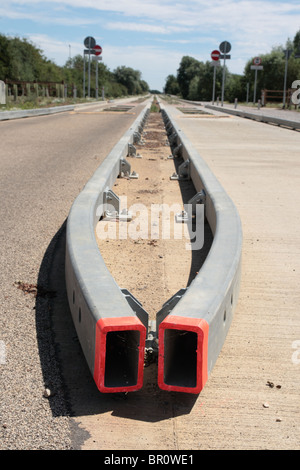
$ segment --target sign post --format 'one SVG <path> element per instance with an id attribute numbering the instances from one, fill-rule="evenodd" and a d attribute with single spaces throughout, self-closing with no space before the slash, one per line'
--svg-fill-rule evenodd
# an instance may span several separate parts
<path id="1" fill-rule="evenodd" d="M 223 57 L 224 62 L 223 63 L 223 73 L 222 86 L 222 90 L 221 105 L 222 107 L 224 102 L 224 98 L 225 78 L 225 63 L 226 59 L 230 59 L 232 57 L 231 56 L 227 54 L 229 53 L 231 49 L 231 45 L 228 41 L 224 41 L 220 44 L 219 48 L 222 53 L 220 56 L 221 60 Z"/>
<path id="2" fill-rule="evenodd" d="M 283 101 L 283 109 L 285 109 L 286 101 L 286 89 L 287 75 L 288 65 L 288 61 L 293 51 L 286 49 L 288 50 L 284 50 L 285 58 L 285 66 L 284 83 Z"/>
<path id="3" fill-rule="evenodd" d="M 83 97 L 85 97 L 85 73 L 86 75 L 85 68 L 85 56 L 87 53 L 89 57 L 88 66 L 88 97 L 90 97 L 90 91 L 91 59 L 91 55 L 94 55 L 96 60 L 96 98 L 98 98 L 98 60 L 102 60 L 102 57 L 98 57 L 101 55 L 102 51 L 102 47 L 98 45 L 96 45 L 96 42 L 94 38 L 89 36 L 85 38 L 84 43 L 84 44 L 86 48 L 84 51 L 83 58 L 84 62 L 83 81 Z"/>
<path id="4" fill-rule="evenodd" d="M 90 60 L 91 50 L 95 48 L 96 42 L 94 38 L 90 36 L 89 36 L 85 38 L 84 43 L 84 44 L 87 49 L 87 51 L 84 51 L 84 54 L 88 53 L 89 58 L 88 63 L 88 97 L 90 97 Z M 85 73 L 85 60 L 84 62 L 84 75 Z M 84 98 L 85 96 L 85 88 L 84 90 Z"/>
<path id="5" fill-rule="evenodd" d="M 251 70 L 255 70 L 255 76 L 254 87 L 253 104 L 257 103 L 256 102 L 256 96 L 257 78 L 257 71 L 259 70 L 263 70 L 263 66 L 261 64 L 261 60 L 259 57 L 255 57 L 253 60 L 253 65 L 251 66 Z"/>
<path id="6" fill-rule="evenodd" d="M 212 60 L 211 65 L 212 66 L 214 67 L 213 80 L 213 89 L 212 100 L 212 104 L 214 104 L 215 98 L 215 90 L 216 74 L 216 70 L 217 66 L 220 66 L 219 57 L 220 57 L 220 53 L 218 50 L 214 50 L 213 52 L 212 50 L 211 56 Z"/>
<path id="7" fill-rule="evenodd" d="M 99 60 L 103 59 L 100 56 L 102 52 L 102 50 L 101 46 L 97 45 L 95 45 L 94 49 L 96 65 L 96 98 L 98 101 L 98 60 Z"/>

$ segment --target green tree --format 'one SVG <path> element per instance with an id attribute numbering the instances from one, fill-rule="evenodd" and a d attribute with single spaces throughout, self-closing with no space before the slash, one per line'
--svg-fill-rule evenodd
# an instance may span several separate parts
<path id="1" fill-rule="evenodd" d="M 263 70 L 257 73 L 257 96 L 260 97 L 261 90 L 265 89 L 272 90 L 283 90 L 285 69 L 285 58 L 284 49 L 281 45 L 277 47 L 273 48 L 271 52 L 260 56 L 262 60 Z M 288 61 L 287 78 L 287 86 L 289 87 L 292 83 L 292 82 L 300 77 L 300 60 L 295 58 L 295 54 L 292 54 Z M 253 58 L 248 61 L 245 67 L 244 75 L 246 79 L 252 86 L 253 91 L 254 75 L 255 71 L 251 70 L 251 66 L 253 63 Z"/>
<path id="2" fill-rule="evenodd" d="M 293 41 L 294 52 L 296 53 L 300 53 L 300 29 L 296 34 Z"/>
<path id="3" fill-rule="evenodd" d="M 200 62 L 192 57 L 188 56 L 184 56 L 181 60 L 181 62 L 177 71 L 177 80 L 180 90 L 181 94 L 184 99 L 187 99 L 189 95 L 190 84 L 193 78 L 199 76 L 203 68 L 203 63 Z"/>
<path id="4" fill-rule="evenodd" d="M 179 95 L 180 91 L 179 85 L 175 76 L 171 74 L 166 78 L 166 81 L 164 89 L 164 93 L 166 94 L 175 95 Z"/>
<path id="5" fill-rule="evenodd" d="M 72 85 L 76 85 L 78 98 L 83 95 L 83 80 L 84 60 L 82 56 L 78 55 L 67 60 L 66 64 L 62 67 L 58 66 L 53 62 L 44 57 L 43 52 L 33 44 L 26 39 L 21 39 L 17 37 L 13 38 L 0 34 L 0 79 L 4 80 L 34 82 L 53 82 L 60 83 L 63 81 L 67 83 L 69 96 L 71 96 L 72 90 Z M 137 94 L 147 92 L 149 88 L 147 83 L 141 77 L 141 72 L 125 66 L 119 67 L 112 73 L 106 65 L 101 62 L 98 65 L 98 91 L 104 86 L 106 96 L 113 97 L 118 97 L 136 93 Z M 91 61 L 91 96 L 96 96 L 96 65 L 95 61 Z M 86 76 L 87 74 L 87 64 L 86 66 Z"/>
<path id="6" fill-rule="evenodd" d="M 138 94 L 142 93 L 146 82 L 142 82 L 141 77 L 141 71 L 135 70 L 130 67 L 120 66 L 115 69 L 113 73 L 116 81 L 126 87 L 129 95 Z"/>

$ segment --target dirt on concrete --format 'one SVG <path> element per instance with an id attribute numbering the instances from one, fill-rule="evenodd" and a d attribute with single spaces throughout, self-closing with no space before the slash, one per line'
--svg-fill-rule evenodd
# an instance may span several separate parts
<path id="1" fill-rule="evenodd" d="M 190 237 L 186 224 L 176 221 L 176 216 L 181 214 L 185 203 L 196 193 L 192 181 L 178 181 L 169 179 L 176 170 L 177 162 L 173 157 L 161 113 L 154 112 L 149 115 L 140 143 L 136 145 L 137 157 L 127 158 L 131 165 L 131 171 L 139 174 L 137 179 L 128 177 L 118 178 L 114 185 L 113 191 L 127 204 L 127 208 L 132 215 L 132 220 L 123 222 L 117 220 L 109 221 L 104 218 L 97 224 L 96 235 L 100 251 L 106 264 L 119 286 L 127 289 L 138 299 L 149 314 L 149 319 L 154 320 L 157 313 L 165 302 L 180 289 L 186 287 L 195 276 L 199 269 L 200 255 L 195 261 L 195 253 L 191 250 Z"/>

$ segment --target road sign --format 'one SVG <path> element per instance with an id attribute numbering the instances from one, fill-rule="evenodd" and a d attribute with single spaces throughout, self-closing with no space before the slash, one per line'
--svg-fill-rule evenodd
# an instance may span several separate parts
<path id="1" fill-rule="evenodd" d="M 221 105 L 222 107 L 224 102 L 224 98 L 225 78 L 225 63 L 226 59 L 230 59 L 232 57 L 231 56 L 227 54 L 229 53 L 231 49 L 231 45 L 228 41 L 224 41 L 220 43 L 219 50 L 221 51 L 222 55 L 219 56 L 224 60 L 223 65 L 223 69 L 222 86 L 222 90 Z"/>
<path id="2" fill-rule="evenodd" d="M 93 37 L 89 36 L 90 37 L 86 37 L 84 41 L 84 44 L 86 48 L 93 49 L 95 47 L 96 43 L 95 39 Z"/>
<path id="3" fill-rule="evenodd" d="M 261 63 L 261 58 L 259 57 L 255 57 L 253 60 L 253 64 L 256 65 L 260 65 Z"/>
<path id="4" fill-rule="evenodd" d="M 94 52 L 95 50 L 94 54 L 97 56 L 101 55 L 102 51 L 102 47 L 98 45 L 95 45 L 94 48 Z"/>
<path id="5" fill-rule="evenodd" d="M 261 65 L 251 65 L 251 70 L 263 70 L 263 66 Z"/>
<path id="6" fill-rule="evenodd" d="M 214 60 L 210 62 L 210 66 L 215 67 L 221 66 L 221 64 L 219 60 L 218 61 Z"/>
<path id="7" fill-rule="evenodd" d="M 218 50 L 214 50 L 213 52 L 212 50 L 211 57 L 214 61 L 218 61 L 220 56 L 220 52 Z"/>
<path id="8" fill-rule="evenodd" d="M 231 48 L 231 44 L 227 41 L 223 41 L 220 45 L 219 47 L 220 51 L 224 54 L 228 54 L 230 52 Z"/>
<path id="9" fill-rule="evenodd" d="M 229 54 L 220 54 L 220 59 L 231 59 L 231 55 Z"/>

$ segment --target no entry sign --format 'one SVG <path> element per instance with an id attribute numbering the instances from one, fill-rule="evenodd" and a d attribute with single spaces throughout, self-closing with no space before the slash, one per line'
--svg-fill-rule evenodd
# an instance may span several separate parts
<path id="1" fill-rule="evenodd" d="M 216 61 L 218 61 L 220 56 L 220 52 L 218 50 L 214 50 L 213 52 L 212 50 L 211 57 L 212 59 Z"/>
<path id="2" fill-rule="evenodd" d="M 102 50 L 101 46 L 97 45 L 95 45 L 94 48 L 94 54 L 97 56 L 101 55 L 102 51 Z"/>

